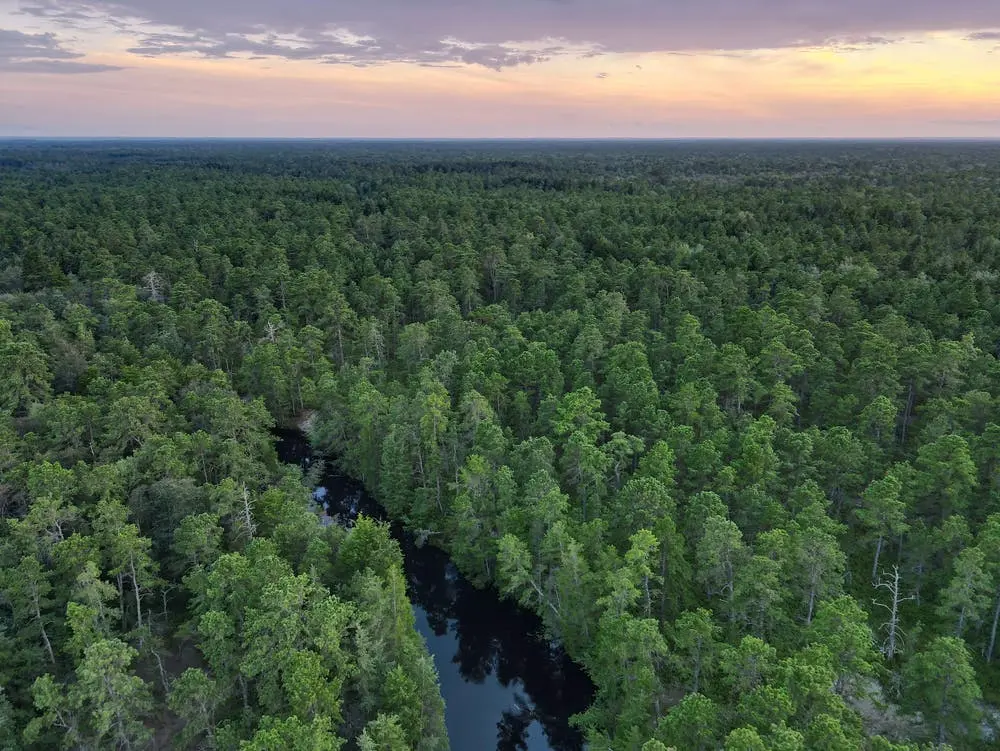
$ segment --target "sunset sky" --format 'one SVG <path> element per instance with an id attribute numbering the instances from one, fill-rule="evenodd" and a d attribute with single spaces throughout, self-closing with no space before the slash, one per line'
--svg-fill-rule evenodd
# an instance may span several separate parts
<path id="1" fill-rule="evenodd" d="M 1000 137 L 1000 0 L 241 0 L 0 0 L 0 136 L 454 137 Z"/>

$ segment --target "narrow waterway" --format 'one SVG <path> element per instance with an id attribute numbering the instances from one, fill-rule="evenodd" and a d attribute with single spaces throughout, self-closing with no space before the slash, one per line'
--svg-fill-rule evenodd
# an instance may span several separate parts
<path id="1" fill-rule="evenodd" d="M 424 637 L 439 672 L 442 695 L 446 703 L 446 720 L 452 751 L 578 751 L 584 747 L 582 735 L 568 723 L 571 716 L 586 709 L 593 697 L 593 684 L 560 647 L 544 637 L 540 620 L 534 614 L 515 605 L 491 589 L 478 590 L 463 578 L 444 552 L 430 545 L 420 546 L 395 522 L 391 529 L 401 548 L 417 628 Z M 326 508 L 328 515 L 347 525 L 360 514 L 386 520 L 385 512 L 359 483 L 336 473 L 328 464 L 315 491 L 315 499 Z M 277 445 L 281 460 L 308 468 L 314 461 L 309 445 L 300 434 L 282 433 Z"/>

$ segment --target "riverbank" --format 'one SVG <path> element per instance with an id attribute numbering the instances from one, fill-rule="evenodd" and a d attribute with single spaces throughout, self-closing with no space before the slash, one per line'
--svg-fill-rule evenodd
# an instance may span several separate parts
<path id="1" fill-rule="evenodd" d="M 340 475 L 328 461 L 317 480 L 314 497 L 329 517 L 349 526 L 360 514 L 388 522 L 402 551 L 409 596 L 413 605 L 417 629 L 425 639 L 438 671 L 452 749 L 496 749 L 500 751 L 580 751 L 584 746 L 583 736 L 570 722 L 572 716 L 585 710 L 592 701 L 594 688 L 586 673 L 560 647 L 545 636 L 541 620 L 536 615 L 504 599 L 493 588 L 477 589 L 461 575 L 446 553 L 433 545 L 422 545 L 399 524 L 389 520 L 384 510 L 360 483 Z M 279 431 L 278 452 L 283 461 L 295 463 L 307 470 L 317 461 L 302 431 Z"/>

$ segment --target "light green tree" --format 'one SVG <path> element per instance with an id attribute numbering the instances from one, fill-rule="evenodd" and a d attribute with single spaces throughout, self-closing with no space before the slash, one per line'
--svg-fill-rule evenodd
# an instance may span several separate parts
<path id="1" fill-rule="evenodd" d="M 927 647 L 912 658 L 904 669 L 904 705 L 911 710 L 921 712 L 929 730 L 939 746 L 948 743 L 961 747 L 979 737 L 980 702 L 982 697 L 965 643 L 953 637 L 936 637 Z"/>

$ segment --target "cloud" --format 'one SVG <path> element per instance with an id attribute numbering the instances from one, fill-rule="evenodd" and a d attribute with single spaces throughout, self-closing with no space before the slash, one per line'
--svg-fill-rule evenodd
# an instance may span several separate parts
<path id="1" fill-rule="evenodd" d="M 33 73 L 76 74 L 105 72 L 122 70 L 122 66 L 107 65 L 58 60 L 37 60 L 8 62 L 0 60 L 0 70 L 10 72 Z"/>
<path id="2" fill-rule="evenodd" d="M 498 69 L 544 61 L 556 56 L 619 53 L 716 51 L 734 53 L 750 50 L 824 45 L 852 51 L 890 43 L 901 33 L 931 31 L 985 32 L 1000 25 L 1000 3 L 975 0 L 788 0 L 451 0 L 140 0 L 21 0 L 21 12 L 69 27 L 92 28 L 94 24 L 110 24 L 135 39 L 134 51 L 146 55 L 184 54 L 217 57 L 258 55 L 360 65 L 403 61 L 427 65 L 473 64 Z"/>
<path id="3" fill-rule="evenodd" d="M 53 33 L 27 33 L 15 30 L 0 28 L 0 70 L 14 72 L 41 73 L 90 73 L 120 69 L 115 66 L 93 64 L 79 61 L 83 54 L 66 49 Z"/>
<path id="4" fill-rule="evenodd" d="M 969 35 L 965 38 L 969 41 L 1000 41 L 1000 31 L 980 31 Z"/>
<path id="5" fill-rule="evenodd" d="M 871 35 L 848 36 L 839 38 L 833 38 L 828 41 L 828 45 L 841 52 L 852 52 L 873 49 L 903 42 L 905 39 L 898 37 L 889 37 L 871 34 Z"/>
<path id="6" fill-rule="evenodd" d="M 0 29 L 0 59 L 8 60 L 47 59 L 51 60 L 56 59 L 63 60 L 81 57 L 81 53 L 75 53 L 64 48 L 53 33 L 39 33 L 33 34 L 7 29 Z"/>
<path id="7" fill-rule="evenodd" d="M 343 33 L 314 34 L 310 37 L 284 36 L 272 33 L 255 35 L 227 33 L 216 37 L 198 30 L 194 32 L 159 32 L 144 35 L 139 43 L 127 51 L 141 56 L 154 57 L 171 54 L 191 54 L 209 58 L 246 57 L 252 59 L 283 58 L 289 60 L 314 60 L 329 64 L 373 65 L 388 62 L 404 62 L 430 66 L 444 66 L 462 63 L 500 70 L 507 67 L 542 62 L 564 52 L 563 47 L 553 46 L 530 49 L 519 48 L 514 45 L 461 43 L 455 40 L 446 40 L 414 49 L 396 45 L 389 46 L 370 39 L 349 37 Z"/>

